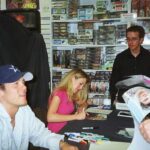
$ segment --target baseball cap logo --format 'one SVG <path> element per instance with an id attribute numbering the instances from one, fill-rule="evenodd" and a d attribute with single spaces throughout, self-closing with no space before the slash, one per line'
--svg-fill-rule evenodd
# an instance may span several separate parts
<path id="1" fill-rule="evenodd" d="M 16 66 L 10 65 L 12 66 L 8 69 L 11 69 L 15 72 L 20 71 L 16 68 L 14 67 Z"/>

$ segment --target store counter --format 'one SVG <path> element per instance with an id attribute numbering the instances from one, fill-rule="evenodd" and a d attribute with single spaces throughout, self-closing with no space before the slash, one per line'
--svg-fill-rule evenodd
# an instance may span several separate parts
<path id="1" fill-rule="evenodd" d="M 119 130 L 126 128 L 132 128 L 134 127 L 133 120 L 132 118 L 118 117 L 117 115 L 119 111 L 114 110 L 111 114 L 108 115 L 107 120 L 86 120 L 88 119 L 82 120 L 71 121 L 58 133 L 63 134 L 66 132 L 89 132 L 101 135 L 104 135 L 104 137 L 109 138 L 110 141 L 127 142 L 131 142 L 132 139 L 131 138 L 127 138 L 121 135 L 117 134 Z M 83 150 L 88 150 L 89 148 L 89 144 L 85 145 L 77 143 L 75 143 L 79 148 Z M 83 127 L 99 127 L 95 129 L 83 129 Z M 73 143 L 74 145 L 74 142 Z"/>

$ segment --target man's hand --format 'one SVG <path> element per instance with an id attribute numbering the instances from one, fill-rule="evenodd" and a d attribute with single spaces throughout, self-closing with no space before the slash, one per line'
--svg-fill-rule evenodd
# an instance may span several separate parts
<path id="1" fill-rule="evenodd" d="M 144 138 L 144 139 L 150 143 L 150 119 L 148 119 L 144 121 L 140 124 L 140 131 Z"/>
<path id="2" fill-rule="evenodd" d="M 62 141 L 60 141 L 60 150 L 79 150 L 78 147 L 71 145 L 66 142 Z"/>

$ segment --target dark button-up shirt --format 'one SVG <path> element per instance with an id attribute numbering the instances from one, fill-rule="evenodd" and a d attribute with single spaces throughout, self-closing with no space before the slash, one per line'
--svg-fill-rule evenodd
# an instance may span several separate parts
<path id="1" fill-rule="evenodd" d="M 144 75 L 150 77 L 150 51 L 145 49 L 142 47 L 141 46 L 140 54 L 136 57 L 135 57 L 131 54 L 130 49 L 126 49 L 126 50 L 122 52 L 117 55 L 115 60 L 114 63 L 112 72 L 110 80 L 110 93 L 112 101 L 116 99 L 115 98 L 118 91 L 118 101 L 123 102 L 125 101 L 122 98 L 122 94 L 126 91 L 122 89 L 119 89 L 121 90 L 116 89 L 115 84 L 119 81 L 120 81 L 126 77 L 130 75 Z"/>

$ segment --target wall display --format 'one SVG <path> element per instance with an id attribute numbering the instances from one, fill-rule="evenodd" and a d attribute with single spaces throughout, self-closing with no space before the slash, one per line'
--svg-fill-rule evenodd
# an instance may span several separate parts
<path id="1" fill-rule="evenodd" d="M 52 58 L 53 58 L 51 66 L 52 84 L 52 89 L 55 87 L 65 73 L 66 72 L 73 68 L 80 68 L 85 70 L 89 75 L 91 79 L 90 92 L 94 94 L 91 98 L 96 99 L 95 95 L 101 95 L 105 95 L 105 93 L 109 88 L 109 80 L 113 63 L 115 57 L 116 49 L 116 44 L 125 44 L 125 32 L 127 25 L 125 24 L 120 24 L 120 20 L 106 19 L 108 20 L 99 20 L 99 16 L 103 18 L 101 19 L 105 19 L 107 13 L 107 17 L 115 18 L 117 13 L 117 15 L 123 12 L 126 13 L 127 11 L 127 7 L 118 12 L 118 10 L 111 11 L 111 5 L 115 3 L 108 0 L 97 0 L 90 2 L 86 4 L 82 3 L 82 0 L 74 0 L 76 1 L 68 0 L 51 0 L 52 8 L 51 6 L 52 26 Z M 124 4 L 127 4 L 127 1 L 124 1 Z M 73 3 L 75 7 L 71 8 Z"/>

